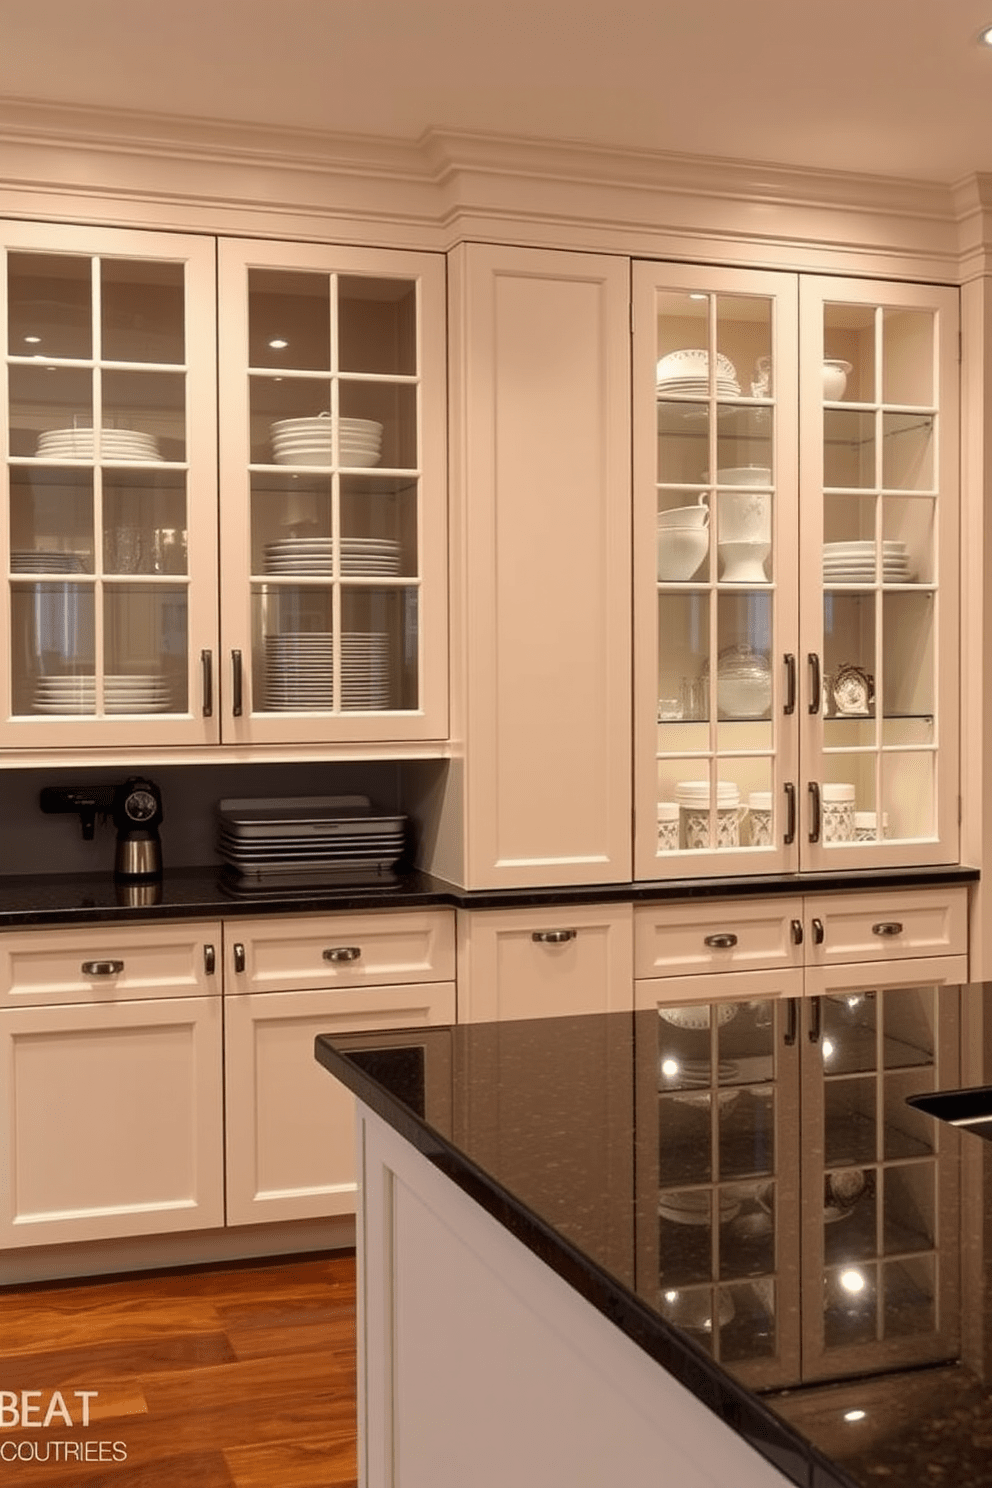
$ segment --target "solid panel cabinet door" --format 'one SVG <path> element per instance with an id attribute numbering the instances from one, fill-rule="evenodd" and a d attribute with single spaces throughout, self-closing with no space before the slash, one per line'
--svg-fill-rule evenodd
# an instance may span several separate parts
<path id="1" fill-rule="evenodd" d="M 469 887 L 624 881 L 630 877 L 630 545 L 628 265 L 622 258 L 469 245 L 451 256 L 454 615 L 454 696 L 461 709 L 465 759 L 453 770 L 436 871 Z"/>
<path id="2" fill-rule="evenodd" d="M 547 909 L 460 912 L 458 918 L 458 989 L 460 1022 L 490 1021 L 508 1018 L 528 1018 L 626 1010 L 633 1005 L 633 936 L 632 907 L 628 905 L 551 906 Z"/>
<path id="3" fill-rule="evenodd" d="M 217 643 L 215 251 L 211 238 L 25 223 L 0 223 L 0 320 L 4 325 L 5 405 L 0 412 L 7 494 L 0 512 L 0 634 L 0 736 L 5 747 L 202 744 L 217 741 L 209 678 Z"/>
<path id="4" fill-rule="evenodd" d="M 233 1225 L 354 1213 L 356 1199 L 354 1098 L 338 1081 L 329 1080 L 314 1058 L 314 1041 L 318 1034 L 359 1032 L 455 1022 L 454 982 L 421 985 L 251 994 L 226 999 L 227 1221 Z"/>
<path id="5" fill-rule="evenodd" d="M 221 315 L 222 622 L 224 661 L 221 685 L 222 735 L 233 742 L 421 740 L 447 737 L 447 572 L 445 430 L 444 261 L 442 255 L 221 240 L 220 253 Z"/>
<path id="6" fill-rule="evenodd" d="M 179 997 L 102 1006 L 24 1007 L 0 1010 L 0 1155 L 0 1247 L 38 1245 L 207 1228 L 223 1224 L 223 1143 L 221 998 Z"/>

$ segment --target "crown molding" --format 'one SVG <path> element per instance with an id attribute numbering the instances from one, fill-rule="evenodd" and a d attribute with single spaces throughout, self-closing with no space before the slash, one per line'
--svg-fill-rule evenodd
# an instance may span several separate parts
<path id="1" fill-rule="evenodd" d="M 341 135 L 84 107 L 52 106 L 0 98 L 0 213 L 250 235 L 305 237 L 442 250 L 470 238 L 805 268 L 882 273 L 957 281 L 962 243 L 975 233 L 967 182 L 955 189 L 933 183 L 535 139 L 435 129 L 415 141 Z"/>

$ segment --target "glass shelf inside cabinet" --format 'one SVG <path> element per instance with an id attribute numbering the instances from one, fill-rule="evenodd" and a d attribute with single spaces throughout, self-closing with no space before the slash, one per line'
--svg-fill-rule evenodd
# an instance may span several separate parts
<path id="1" fill-rule="evenodd" d="M 253 696 L 257 712 L 411 712 L 420 706 L 420 544 L 419 399 L 416 285 L 408 280 L 252 268 L 249 275 L 250 407 L 250 514 Z"/>
<path id="2" fill-rule="evenodd" d="M 185 320 L 183 264 L 85 255 L 11 252 L 7 259 L 9 482 L 8 513 L 12 712 L 36 717 L 130 715 L 188 711 L 188 609 Z"/>
<path id="3" fill-rule="evenodd" d="M 937 532 L 941 495 L 937 488 L 935 452 L 939 413 L 934 404 L 934 312 L 831 303 L 824 308 L 824 366 L 823 623 L 825 791 L 851 798 L 839 816 L 831 810 L 827 848 L 890 839 L 927 839 L 935 836 L 937 756 Z"/>

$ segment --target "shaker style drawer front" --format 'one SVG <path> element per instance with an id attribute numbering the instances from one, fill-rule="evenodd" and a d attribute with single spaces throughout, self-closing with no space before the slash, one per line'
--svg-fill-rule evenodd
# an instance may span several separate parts
<path id="1" fill-rule="evenodd" d="M 805 935 L 802 900 L 792 900 L 711 902 L 697 904 L 669 903 L 635 908 L 634 918 L 634 959 L 636 979 L 715 973 L 728 970 L 760 970 L 802 966 Z"/>
<path id="2" fill-rule="evenodd" d="M 846 963 L 899 958 L 967 954 L 967 888 L 896 891 L 844 896 L 811 896 L 806 899 L 806 919 L 810 929 L 807 959 L 810 964 Z"/>
<path id="3" fill-rule="evenodd" d="M 180 925 L 88 926 L 69 931 L 16 932 L 0 935 L 0 1007 L 114 1003 L 146 999 L 220 995 L 221 924 L 200 922 Z"/>
<path id="4" fill-rule="evenodd" d="M 355 915 L 313 916 L 297 919 L 261 919 L 228 922 L 225 926 L 226 992 L 235 994 L 343 986 L 357 987 L 454 980 L 455 972 L 454 912 L 442 910 Z"/>

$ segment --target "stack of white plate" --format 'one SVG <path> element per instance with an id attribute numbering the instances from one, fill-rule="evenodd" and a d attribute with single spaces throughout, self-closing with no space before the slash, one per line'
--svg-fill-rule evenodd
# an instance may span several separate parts
<path id="1" fill-rule="evenodd" d="M 77 574 L 84 571 L 83 558 L 81 554 L 58 551 L 48 551 L 37 549 L 30 550 L 16 550 L 11 552 L 11 573 Z"/>
<path id="2" fill-rule="evenodd" d="M 658 361 L 656 372 L 657 392 L 659 396 L 685 398 L 705 399 L 710 392 L 709 369 L 709 353 L 704 349 L 692 349 L 686 348 L 669 353 Z M 739 398 L 741 391 L 734 365 L 726 356 L 718 353 L 716 360 L 716 393 L 718 398 Z"/>
<path id="3" fill-rule="evenodd" d="M 104 681 L 104 712 L 110 714 L 167 712 L 171 705 L 171 691 L 169 683 L 157 674 L 122 674 L 105 676 Z M 96 707 L 96 688 L 93 674 L 40 677 L 35 684 L 34 712 L 46 714 L 93 714 Z"/>
<path id="4" fill-rule="evenodd" d="M 142 432 L 115 428 L 104 428 L 99 433 L 100 451 L 102 459 L 132 462 L 157 461 L 161 458 L 156 437 Z M 50 459 L 94 459 L 96 447 L 96 430 L 69 428 L 43 432 L 38 439 L 37 456 Z"/>
<path id="5" fill-rule="evenodd" d="M 288 538 L 268 543 L 265 549 L 265 572 L 276 575 L 329 576 L 333 571 L 333 541 L 329 538 Z M 341 560 L 340 572 L 345 576 L 395 576 L 401 572 L 401 544 L 393 539 L 341 538 L 340 544 Z"/>
<path id="6" fill-rule="evenodd" d="M 218 852 L 242 876 L 261 879 L 302 875 L 327 876 L 345 872 L 380 872 L 393 867 L 402 855 L 405 838 L 406 817 L 377 811 L 366 797 L 310 797 L 225 799 L 219 802 Z"/>
<path id="7" fill-rule="evenodd" d="M 391 699 L 389 653 L 389 637 L 387 633 L 344 632 L 341 638 L 342 686 L 341 705 L 343 709 L 370 710 L 389 709 Z"/>
<path id="8" fill-rule="evenodd" d="M 334 461 L 333 437 L 334 419 L 327 413 L 314 417 L 280 420 L 272 423 L 271 432 L 274 463 L 290 465 L 331 465 Z M 369 467 L 380 463 L 383 427 L 379 421 L 349 417 L 338 417 L 337 422 L 337 463 L 342 466 Z"/>
<path id="9" fill-rule="evenodd" d="M 824 543 L 823 576 L 826 583 L 874 583 L 876 576 L 876 545 L 873 540 Z M 910 567 L 905 543 L 894 540 L 887 540 L 882 542 L 883 583 L 909 583 L 913 576 Z"/>
<path id="10" fill-rule="evenodd" d="M 264 705 L 266 709 L 291 711 L 328 710 L 333 707 L 333 635 L 329 632 L 284 632 L 266 637 L 266 665 L 264 689 Z"/>
<path id="11" fill-rule="evenodd" d="M 286 632 L 268 636 L 266 640 L 266 665 L 264 689 L 264 708 L 288 711 L 327 710 L 333 708 L 334 656 L 333 635 L 329 632 Z M 357 710 L 383 710 L 390 706 L 391 697 L 388 646 L 389 638 L 387 633 L 344 632 L 340 639 L 341 663 L 340 708 Z"/>

